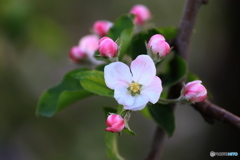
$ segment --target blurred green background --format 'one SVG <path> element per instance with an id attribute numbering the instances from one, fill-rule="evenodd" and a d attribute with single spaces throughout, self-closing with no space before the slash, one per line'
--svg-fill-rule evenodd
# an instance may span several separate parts
<path id="1" fill-rule="evenodd" d="M 134 4 L 144 4 L 150 9 L 153 15 L 153 22 L 158 26 L 178 26 L 186 0 L 100 0 L 90 0 L 86 1 L 78 0 L 50 0 L 46 1 L 38 0 L 0 0 L 0 160 L 107 160 L 104 141 L 105 117 L 100 104 L 107 106 L 113 106 L 117 104 L 114 100 L 95 96 L 77 103 L 59 113 L 52 118 L 36 117 L 35 112 L 38 99 L 45 90 L 59 82 L 65 73 L 70 70 L 79 67 L 69 60 L 68 51 L 71 46 L 77 45 L 80 38 L 89 33 L 94 21 L 102 19 L 113 21 L 120 15 L 128 12 Z M 198 75 L 212 95 L 211 101 L 240 116 L 239 85 L 240 80 L 239 21 L 240 4 L 238 0 L 211 0 L 209 4 L 201 7 L 196 23 L 190 49 L 189 64 L 189 70 Z M 211 159 L 209 155 L 210 151 L 221 152 L 240 152 L 240 143 L 239 130 L 229 125 L 219 122 L 213 125 L 208 125 L 197 111 L 185 105 L 176 107 L 176 129 L 173 138 L 166 137 L 162 154 L 163 160 L 193 160 Z M 139 112 L 134 112 L 130 122 L 131 127 L 137 134 L 136 138 L 125 134 L 119 138 L 120 152 L 128 160 L 142 160 L 147 155 L 156 125 L 152 120 L 143 118 Z"/>

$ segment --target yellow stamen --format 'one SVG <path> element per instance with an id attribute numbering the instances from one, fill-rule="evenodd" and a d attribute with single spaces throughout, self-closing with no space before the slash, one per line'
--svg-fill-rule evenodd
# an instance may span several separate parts
<path id="1" fill-rule="evenodd" d="M 130 86 L 130 90 L 135 93 L 139 92 L 140 88 L 140 84 L 138 83 L 131 83 Z"/>

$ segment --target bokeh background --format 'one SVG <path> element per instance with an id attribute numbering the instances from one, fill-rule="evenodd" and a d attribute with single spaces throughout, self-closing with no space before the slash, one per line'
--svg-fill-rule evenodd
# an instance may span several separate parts
<path id="1" fill-rule="evenodd" d="M 64 110 L 51 118 L 39 117 L 34 116 L 38 99 L 45 90 L 59 82 L 66 72 L 79 67 L 69 60 L 68 53 L 70 47 L 77 44 L 81 37 L 88 34 L 94 21 L 102 19 L 113 21 L 120 15 L 128 12 L 134 4 L 144 4 L 150 9 L 153 15 L 153 22 L 158 26 L 178 26 L 186 0 L 175 1 L 171 0 L 94 0 L 50 0 L 46 1 L 38 0 L 0 0 L 0 160 L 107 160 L 104 139 L 105 119 L 101 104 L 108 106 L 117 105 L 114 100 L 95 96 L 79 102 Z M 239 36 L 240 4 L 238 0 L 210 0 L 209 4 L 202 6 L 199 12 L 191 42 L 189 61 L 189 70 L 198 75 L 211 93 L 211 101 L 240 116 L 239 90 L 240 86 L 240 65 Z M 221 152 L 240 152 L 240 131 L 232 126 L 220 122 L 210 125 L 205 122 L 199 113 L 189 106 L 178 106 L 175 113 L 176 125 L 174 136 L 170 138 L 166 137 L 162 154 L 162 160 L 193 160 L 212 159 L 209 155 L 210 151 Z M 136 111 L 132 116 L 130 123 L 132 129 L 137 133 L 136 138 L 125 134 L 119 138 L 120 152 L 128 160 L 142 160 L 147 155 L 156 125 L 151 119 L 146 119 Z"/>

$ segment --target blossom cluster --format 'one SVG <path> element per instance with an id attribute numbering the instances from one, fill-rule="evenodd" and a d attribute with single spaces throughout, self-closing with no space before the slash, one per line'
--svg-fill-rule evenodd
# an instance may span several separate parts
<path id="1" fill-rule="evenodd" d="M 146 39 L 147 44 L 146 45 L 147 54 L 143 55 L 139 55 L 133 60 L 129 66 L 121 61 L 118 61 L 119 51 L 121 50 L 121 46 L 111 38 L 107 36 L 109 31 L 114 24 L 112 22 L 105 20 L 99 20 L 94 23 L 92 29 L 94 34 L 86 35 L 80 39 L 78 46 L 73 46 L 69 53 L 71 59 L 77 63 L 82 63 L 87 58 L 93 65 L 102 64 L 102 61 L 95 59 L 94 55 L 97 50 L 102 58 L 109 59 L 111 63 L 106 64 L 104 68 L 104 79 L 107 87 L 114 91 L 114 97 L 118 104 L 123 106 L 124 110 L 131 111 L 138 111 L 143 109 L 149 103 L 153 104 L 157 103 L 161 103 L 161 94 L 163 90 L 162 82 L 161 78 L 157 74 L 156 64 L 161 61 L 171 52 L 171 48 L 163 35 L 159 34 L 154 34 L 148 39 Z M 184 85 L 180 96 L 176 101 L 187 101 L 192 103 L 197 102 L 201 102 L 205 100 L 207 96 L 207 89 L 202 85 L 200 80 L 195 80 Z M 133 23 L 137 26 L 145 25 L 151 18 L 151 14 L 147 7 L 143 5 L 136 5 L 128 12 L 134 15 Z M 107 126 L 106 131 L 113 132 L 121 132 L 128 124 L 124 115 L 111 113 L 108 117 L 106 122 Z"/>

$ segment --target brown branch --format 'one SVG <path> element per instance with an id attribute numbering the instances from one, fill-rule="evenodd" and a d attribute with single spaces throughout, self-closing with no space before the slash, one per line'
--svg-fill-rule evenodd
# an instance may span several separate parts
<path id="1" fill-rule="evenodd" d="M 189 45 L 192 33 L 197 15 L 200 7 L 203 2 L 203 0 L 188 0 L 185 6 L 184 12 L 180 24 L 178 35 L 175 40 L 174 44 L 176 52 L 184 59 L 187 60 L 188 55 Z"/>
<path id="2" fill-rule="evenodd" d="M 199 7 L 200 9 L 201 4 L 206 4 L 208 0 L 187 0 L 181 21 L 178 34 L 175 40 L 173 40 L 173 44 L 172 45 L 176 48 L 174 48 L 177 52 L 183 59 L 187 60 L 189 46 L 190 40 L 195 22 L 198 13 Z M 159 159 L 162 143 L 163 145 L 164 138 L 166 133 L 158 126 L 155 132 L 155 135 L 151 146 L 150 151 L 146 159 L 144 160 L 155 160 Z M 170 90 L 168 98 L 177 98 L 179 95 L 181 88 L 181 82 L 171 87 Z M 173 110 L 175 106 L 176 105 L 173 106 Z"/>
<path id="3" fill-rule="evenodd" d="M 188 0 L 185 6 L 179 29 L 179 32 L 175 40 L 173 40 L 173 44 L 172 45 L 176 48 L 174 48 L 179 55 L 184 59 L 187 60 L 190 41 L 195 22 L 198 13 L 199 7 L 200 9 L 201 4 L 207 4 L 209 0 Z M 233 114 L 221 108 L 207 100 L 205 102 L 197 103 L 193 105 L 192 105 L 196 110 L 200 112 L 206 121 L 211 124 L 216 120 L 217 120 L 231 124 L 236 127 L 240 129 L 240 118 Z M 155 160 L 159 159 L 159 156 L 161 151 L 161 147 L 163 143 L 165 135 L 165 132 L 159 127 L 157 127 L 154 138 L 151 145 L 150 152 L 148 156 L 145 160 Z M 181 89 L 181 82 L 171 87 L 170 90 L 168 98 L 174 98 L 178 97 L 179 94 Z M 173 106 L 174 110 L 175 106 Z"/>
<path id="4" fill-rule="evenodd" d="M 214 122 L 214 120 L 219 120 L 217 121 L 225 122 L 234 126 L 240 129 L 240 118 L 233 114 L 218 106 L 214 104 L 207 100 L 204 102 L 197 103 L 193 105 L 192 106 L 198 111 L 199 111 L 204 118 L 208 123 L 213 124 Z"/>
<path id="5" fill-rule="evenodd" d="M 158 151 L 160 151 L 163 144 L 163 141 L 165 137 L 165 133 L 162 128 L 161 128 L 158 126 L 157 125 L 155 132 L 153 140 L 152 139 L 151 149 L 149 153 L 147 158 L 144 160 L 154 160 L 158 159 L 159 155 L 160 157 L 160 152 Z"/>

